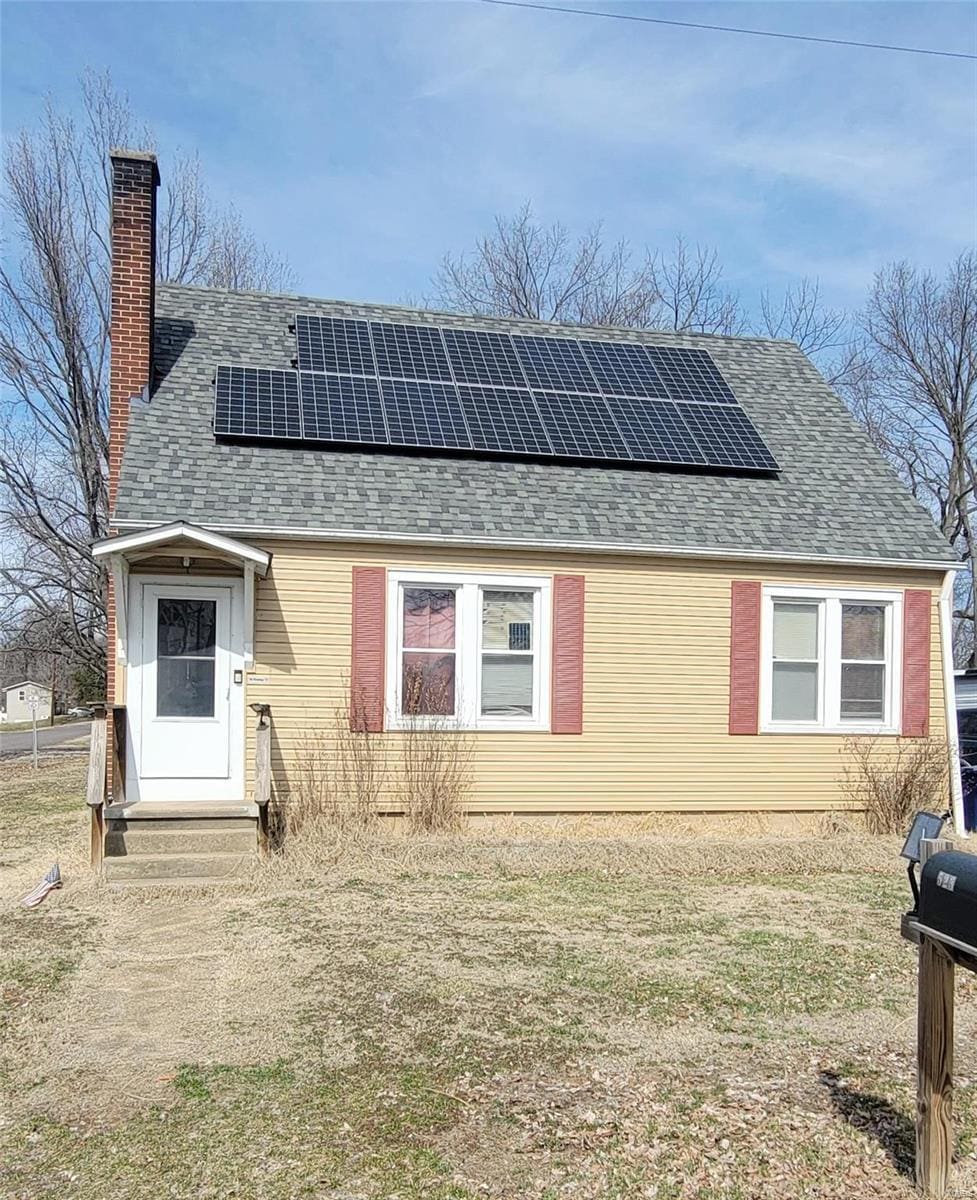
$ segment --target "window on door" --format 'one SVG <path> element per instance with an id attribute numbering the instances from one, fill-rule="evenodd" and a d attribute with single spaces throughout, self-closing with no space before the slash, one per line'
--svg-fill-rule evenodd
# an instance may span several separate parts
<path id="1" fill-rule="evenodd" d="M 158 602 L 157 633 L 157 701 L 156 712 L 158 717 L 202 718 L 215 717 L 216 640 L 217 604 L 215 600 L 172 598 L 161 598 Z"/>

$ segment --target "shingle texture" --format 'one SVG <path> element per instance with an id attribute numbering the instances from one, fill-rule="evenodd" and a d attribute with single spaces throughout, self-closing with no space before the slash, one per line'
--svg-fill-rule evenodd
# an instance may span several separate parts
<path id="1" fill-rule="evenodd" d="M 134 405 L 116 511 L 119 520 L 161 523 L 176 520 L 235 528 L 280 527 L 520 541 L 562 541 L 737 552 L 918 561 L 951 561 L 952 553 L 923 509 L 912 498 L 807 358 L 792 342 L 598 329 L 585 331 L 589 337 L 707 348 L 783 469 L 775 479 L 521 461 L 484 460 L 216 443 L 212 432 L 214 367 L 221 361 L 285 368 L 295 356 L 295 338 L 288 328 L 297 312 L 388 319 L 560 335 L 580 332 L 533 322 L 430 314 L 397 308 L 165 285 L 157 291 L 156 344 L 157 384 L 149 405 Z"/>

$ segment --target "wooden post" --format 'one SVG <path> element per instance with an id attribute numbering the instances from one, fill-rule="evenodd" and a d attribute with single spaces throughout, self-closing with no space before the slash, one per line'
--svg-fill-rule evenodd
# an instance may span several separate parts
<path id="1" fill-rule="evenodd" d="M 259 852 L 263 858 L 268 855 L 269 829 L 268 812 L 271 790 L 271 725 L 270 706 L 257 704 L 251 707 L 259 714 L 256 729 L 255 754 L 255 801 L 258 807 L 258 822 Z"/>
<path id="2" fill-rule="evenodd" d="M 99 706 L 95 711 L 91 727 L 89 764 L 86 794 L 86 800 L 90 813 L 90 863 L 96 869 L 101 869 L 104 841 L 104 807 L 106 783 L 107 737 L 107 710 Z"/>
<path id="3" fill-rule="evenodd" d="M 918 1050 L 918 1075 L 916 1141 L 916 1182 L 921 1193 L 936 1200 L 945 1196 L 948 1185 L 954 1142 L 952 1116 L 952 1083 L 954 1004 L 954 963 L 938 942 L 924 935 L 919 948 Z"/>
<path id="4" fill-rule="evenodd" d="M 112 755 L 111 792 L 113 804 L 125 803 L 127 750 L 127 708 L 123 705 L 113 705 L 111 710 L 112 724 Z"/>
<path id="5" fill-rule="evenodd" d="M 918 1190 L 925 1196 L 938 1200 L 945 1196 L 948 1187 L 954 1142 L 952 1118 L 952 1087 L 954 1016 L 954 962 L 939 942 L 923 935 L 919 947 L 917 1058 L 916 1181 Z M 920 856 L 922 865 L 935 853 L 952 848 L 953 843 L 945 839 L 935 840 L 924 839 L 921 843 Z"/>

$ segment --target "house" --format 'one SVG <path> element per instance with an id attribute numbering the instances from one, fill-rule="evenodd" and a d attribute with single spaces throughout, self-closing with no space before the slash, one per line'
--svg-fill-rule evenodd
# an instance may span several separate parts
<path id="1" fill-rule="evenodd" d="M 347 687 L 355 696 L 354 728 L 384 741 L 393 762 L 418 713 L 472 731 L 474 814 L 764 813 L 771 823 L 804 821 L 843 806 L 842 757 L 846 737 L 948 738 L 953 701 L 948 598 L 956 562 L 947 544 L 804 354 L 788 341 L 562 326 L 293 297 L 152 284 L 157 165 L 150 154 L 113 154 L 111 447 L 112 536 L 94 547 L 113 577 L 109 679 L 122 755 L 107 816 L 137 831 L 141 822 L 255 819 L 255 705 L 270 705 L 272 791 L 287 801 L 307 730 L 324 728 Z"/>
<path id="2" fill-rule="evenodd" d="M 5 719 L 8 723 L 30 721 L 35 718 L 38 722 L 47 721 L 51 718 L 52 691 L 49 686 L 29 680 L 6 686 L 3 691 Z"/>

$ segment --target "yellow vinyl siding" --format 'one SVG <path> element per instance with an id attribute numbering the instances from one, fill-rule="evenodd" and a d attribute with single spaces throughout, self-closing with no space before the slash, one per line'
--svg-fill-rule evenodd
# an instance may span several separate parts
<path id="1" fill-rule="evenodd" d="M 255 665 L 249 673 L 247 702 L 270 702 L 273 716 L 273 779 L 279 796 L 295 787 L 302 753 L 310 734 L 328 732 L 349 671 L 352 566 L 496 573 L 572 573 L 586 576 L 583 735 L 489 731 L 467 734 L 474 746 L 472 809 L 489 812 L 564 812 L 632 810 L 818 810 L 842 805 L 842 736 L 828 734 L 729 736 L 728 713 L 730 583 L 734 579 L 757 579 L 766 584 L 929 589 L 933 597 L 931 734 L 945 736 L 937 601 L 942 576 L 935 572 L 789 566 L 616 556 L 344 545 L 285 540 L 261 544 L 274 555 L 271 574 L 257 585 Z M 395 779 L 400 733 L 380 734 Z M 253 731 L 249 727 L 248 774 L 253 775 Z"/>

